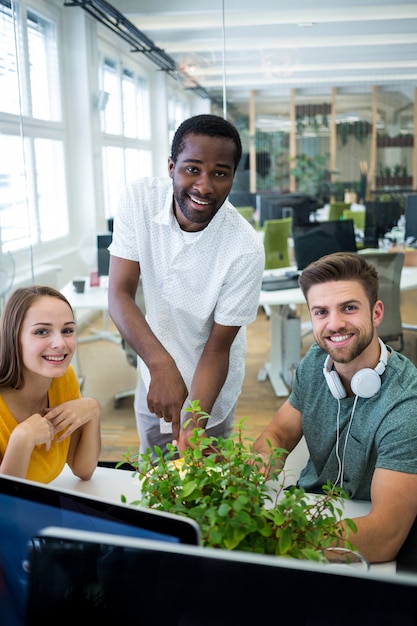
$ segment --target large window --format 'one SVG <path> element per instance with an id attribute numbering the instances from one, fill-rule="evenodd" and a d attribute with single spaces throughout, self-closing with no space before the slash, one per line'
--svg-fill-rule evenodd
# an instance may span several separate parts
<path id="1" fill-rule="evenodd" d="M 171 89 L 168 94 L 168 114 L 169 144 L 171 145 L 175 132 L 178 127 L 190 114 L 189 106 L 185 98 L 178 91 Z"/>
<path id="2" fill-rule="evenodd" d="M 114 217 L 117 207 L 117 202 L 122 188 L 130 179 L 152 175 L 152 167 L 150 139 L 151 134 L 150 121 L 149 88 L 147 79 L 133 68 L 123 56 L 119 57 L 103 53 L 99 79 L 101 88 L 99 102 L 101 112 L 103 174 L 105 190 L 105 208 L 107 217 Z"/>
<path id="3" fill-rule="evenodd" d="M 24 0 L 18 1 L 0 0 L 0 216 L 1 251 L 16 251 L 64 237 L 69 231 L 65 178 L 64 147 L 64 130 L 62 122 L 56 19 L 45 10 L 45 14 L 32 10 Z"/>

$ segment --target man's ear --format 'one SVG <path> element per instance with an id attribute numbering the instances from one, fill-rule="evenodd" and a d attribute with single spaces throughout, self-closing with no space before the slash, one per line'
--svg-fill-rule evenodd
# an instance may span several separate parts
<path id="1" fill-rule="evenodd" d="M 379 326 L 383 319 L 384 313 L 384 305 L 382 301 L 381 300 L 377 300 L 374 307 L 373 314 L 373 324 L 376 329 Z"/>
<path id="2" fill-rule="evenodd" d="M 173 178 L 173 176 L 175 165 L 171 157 L 168 157 L 168 173 L 171 178 Z"/>

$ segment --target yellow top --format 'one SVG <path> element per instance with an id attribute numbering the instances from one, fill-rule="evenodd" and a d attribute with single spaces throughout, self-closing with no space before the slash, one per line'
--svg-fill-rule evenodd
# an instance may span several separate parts
<path id="1" fill-rule="evenodd" d="M 50 450 L 47 452 L 44 445 L 36 446 L 33 450 L 30 460 L 26 477 L 27 479 L 44 483 L 48 483 L 58 476 L 66 463 L 70 441 L 70 436 L 59 443 L 53 440 Z M 53 379 L 50 387 L 48 391 L 48 406 L 53 407 L 70 400 L 80 398 L 81 394 L 78 381 L 77 376 L 72 366 L 70 366 L 64 376 Z M 3 458 L 6 450 L 11 433 L 17 425 L 17 423 L 0 393 L 0 458 Z"/>

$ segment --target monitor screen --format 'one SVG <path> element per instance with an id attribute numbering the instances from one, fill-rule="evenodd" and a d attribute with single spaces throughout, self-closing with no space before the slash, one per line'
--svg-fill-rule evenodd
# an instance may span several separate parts
<path id="1" fill-rule="evenodd" d="M 417 194 L 410 194 L 406 196 L 405 207 L 405 243 L 413 246 L 417 245 Z"/>
<path id="2" fill-rule="evenodd" d="M 25 624 L 24 608 L 27 589 L 28 557 L 28 547 L 32 538 L 43 528 L 50 525 L 75 529 L 80 529 L 176 543 L 200 544 L 200 531 L 198 525 L 190 519 L 135 506 L 113 503 L 67 491 L 63 491 L 40 484 L 24 480 L 0 476 L 0 624 L 18 626 Z M 11 615 L 9 622 L 3 621 L 2 615 Z"/>
<path id="3" fill-rule="evenodd" d="M 97 267 L 99 276 L 108 276 L 109 272 L 110 254 L 108 248 L 111 243 L 112 239 L 112 234 L 111 232 L 102 234 L 97 235 Z"/>
<path id="4" fill-rule="evenodd" d="M 256 205 L 256 194 L 251 192 L 241 191 L 233 191 L 233 188 L 228 197 L 228 200 L 236 207 L 248 206 L 252 206 L 255 211 Z"/>
<path id="5" fill-rule="evenodd" d="M 323 256 L 329 254 L 336 252 L 357 252 L 357 250 L 353 220 L 337 220 L 312 223 L 300 226 L 293 226 L 294 253 L 298 270 L 302 270 L 312 262 L 317 260 Z"/>
<path id="6" fill-rule="evenodd" d="M 374 202 L 366 202 L 365 209 L 365 220 L 364 243 L 365 247 L 379 247 L 379 239 L 383 238 L 385 234 L 398 224 L 402 211 L 399 201 L 376 201 Z"/>
<path id="7" fill-rule="evenodd" d="M 265 220 L 292 217 L 293 221 L 293 225 L 302 225 L 310 222 L 310 214 L 317 209 L 317 202 L 309 196 L 300 194 L 283 194 L 275 193 L 271 194 L 261 193 L 257 195 L 257 210 L 259 217 L 259 226 L 263 227 Z"/>
<path id="8" fill-rule="evenodd" d="M 293 626 L 360 626 L 381 625 L 409 626 L 414 623 L 417 612 L 417 576 L 387 572 L 375 572 L 352 565 L 331 565 L 283 557 L 217 549 L 146 542 L 140 539 L 116 538 L 94 533 L 46 529 L 32 542 L 27 625 L 57 626 L 65 615 L 68 624 L 75 624 L 81 614 L 88 623 L 100 625 L 129 624 L 136 618 L 139 624 L 190 626 L 221 626 L 275 624 L 287 624 Z"/>

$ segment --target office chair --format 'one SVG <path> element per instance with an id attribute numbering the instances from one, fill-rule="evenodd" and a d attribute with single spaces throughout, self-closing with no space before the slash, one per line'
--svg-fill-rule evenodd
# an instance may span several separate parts
<path id="1" fill-rule="evenodd" d="M 272 269 L 286 267 L 290 267 L 290 258 L 288 240 L 291 234 L 292 224 L 292 218 L 285 218 L 281 219 L 267 220 L 264 223 L 264 237 L 265 259 L 265 269 Z"/>
<path id="2" fill-rule="evenodd" d="M 331 221 L 342 219 L 344 210 L 349 209 L 351 205 L 347 203 L 339 201 L 330 202 L 329 207 L 328 221 Z"/>
<path id="3" fill-rule="evenodd" d="M 353 220 L 355 230 L 358 230 L 364 232 L 365 228 L 365 210 L 353 211 L 350 209 L 345 209 L 342 216 L 344 220 L 349 220 L 349 219 Z"/>
<path id="4" fill-rule="evenodd" d="M 254 210 L 252 206 L 237 206 L 236 208 L 239 213 L 250 223 L 254 226 Z"/>
<path id="5" fill-rule="evenodd" d="M 379 337 L 385 342 L 399 342 L 399 347 L 395 349 L 401 352 L 404 347 L 404 342 L 400 302 L 400 286 L 401 274 L 405 257 L 404 252 L 377 252 L 362 252 L 366 259 L 375 266 L 378 272 L 379 280 L 379 290 L 378 297 L 384 302 L 384 318 L 377 330 Z"/>
<path id="6" fill-rule="evenodd" d="M 345 209 L 342 216 L 343 220 L 352 220 L 354 223 L 354 227 L 356 238 L 357 248 L 362 250 L 365 246 L 364 240 L 365 228 L 365 209 L 356 211 L 353 211 L 349 209 Z"/>

